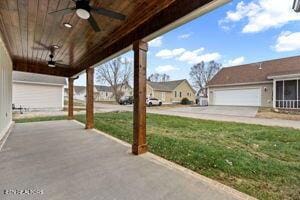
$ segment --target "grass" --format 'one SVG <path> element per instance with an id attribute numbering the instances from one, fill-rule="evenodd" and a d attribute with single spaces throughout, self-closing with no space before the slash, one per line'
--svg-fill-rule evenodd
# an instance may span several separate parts
<path id="1" fill-rule="evenodd" d="M 147 114 L 147 139 L 150 151 L 158 155 L 220 182 L 260 199 L 299 199 L 300 193 L 300 131 L 294 129 L 235 123 L 210 121 L 171 116 L 158 115 L 154 114 Z M 124 112 L 122 113 L 100 113 L 95 115 L 95 126 L 96 128 L 122 140 L 132 143 L 132 112 Z M 54 119 L 64 119 L 64 117 L 47 117 L 49 118 L 25 119 L 27 121 L 45 120 Z M 85 116 L 81 115 L 76 117 L 78 121 L 85 122 Z M 24 123 L 24 119 L 16 121 Z"/>

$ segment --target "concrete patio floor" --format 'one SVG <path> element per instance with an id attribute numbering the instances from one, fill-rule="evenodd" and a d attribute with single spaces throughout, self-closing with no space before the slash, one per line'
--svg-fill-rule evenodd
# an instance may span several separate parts
<path id="1" fill-rule="evenodd" d="M 250 197 L 209 179 L 201 176 L 194 175 L 186 170 L 181 170 L 168 164 L 168 161 L 161 161 L 157 156 L 147 153 L 142 156 L 135 156 L 129 153 L 130 148 L 94 130 L 84 130 L 82 125 L 74 121 L 53 121 L 49 122 L 39 122 L 20 124 L 16 124 L 13 130 L 7 139 L 0 153 L 0 199 L 40 199 L 63 200 L 70 199 L 74 200 L 105 199 L 125 200 L 144 199 L 154 200 L 159 199 L 170 199 L 174 200 L 191 199 L 246 199 Z M 4 194 L 10 190 L 36 190 L 44 194 Z"/>

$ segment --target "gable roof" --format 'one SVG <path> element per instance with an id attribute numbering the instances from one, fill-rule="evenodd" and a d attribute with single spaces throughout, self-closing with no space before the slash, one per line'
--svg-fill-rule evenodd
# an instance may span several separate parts
<path id="1" fill-rule="evenodd" d="M 86 87 L 84 86 L 74 86 L 74 92 L 78 94 L 81 93 L 86 93 Z"/>
<path id="2" fill-rule="evenodd" d="M 182 79 L 182 80 L 169 81 L 165 82 L 155 82 L 147 81 L 147 85 L 148 84 L 154 89 L 152 90 L 167 91 L 171 91 L 175 90 L 177 86 L 183 82 L 187 82 L 187 83 L 192 90 L 194 91 L 194 90 L 190 85 L 186 79 Z"/>
<path id="3" fill-rule="evenodd" d="M 42 84 L 51 84 L 62 85 L 66 85 L 66 78 L 62 77 L 46 75 L 30 73 L 25 72 L 13 71 L 13 75 L 12 75 L 14 83 L 15 82 L 26 82 Z"/>
<path id="4" fill-rule="evenodd" d="M 294 56 L 296 57 L 291 57 L 278 59 L 249 64 L 231 67 L 222 68 L 212 79 L 208 84 L 208 86 L 220 86 L 224 85 L 254 83 L 264 82 L 271 81 L 268 77 L 274 75 L 283 75 L 300 73 L 300 56 Z"/>
<path id="5" fill-rule="evenodd" d="M 112 88 L 109 86 L 99 85 L 95 85 L 96 88 L 98 92 L 102 91 L 107 92 L 112 92 Z"/>

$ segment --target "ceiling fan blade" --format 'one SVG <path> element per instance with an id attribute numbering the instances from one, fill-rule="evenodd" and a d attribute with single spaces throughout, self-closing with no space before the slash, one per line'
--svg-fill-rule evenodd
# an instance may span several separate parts
<path id="1" fill-rule="evenodd" d="M 59 63 L 56 62 L 55 65 L 56 67 L 69 68 L 71 67 L 68 65 L 63 64 Z"/>
<path id="2" fill-rule="evenodd" d="M 97 13 L 98 14 L 102 15 L 116 19 L 121 20 L 125 20 L 126 18 L 126 16 L 120 13 L 113 11 L 103 8 L 97 8 L 91 7 L 91 11 L 93 11 Z"/>
<path id="3" fill-rule="evenodd" d="M 38 48 L 32 47 L 32 50 L 39 50 L 44 51 L 49 49 L 42 48 Z"/>
<path id="4" fill-rule="evenodd" d="M 72 12 L 77 8 L 75 7 L 70 7 L 72 8 L 67 8 L 63 9 L 50 12 L 47 14 L 62 14 L 63 15 L 68 14 Z"/>
<path id="5" fill-rule="evenodd" d="M 100 29 L 97 23 L 92 15 L 90 15 L 90 18 L 89 16 L 88 20 L 90 24 L 94 30 L 95 32 L 99 32 L 100 30 Z"/>
<path id="6" fill-rule="evenodd" d="M 43 47 L 45 51 L 46 50 L 49 50 L 50 48 L 50 47 L 38 41 L 36 42 L 35 43 Z"/>

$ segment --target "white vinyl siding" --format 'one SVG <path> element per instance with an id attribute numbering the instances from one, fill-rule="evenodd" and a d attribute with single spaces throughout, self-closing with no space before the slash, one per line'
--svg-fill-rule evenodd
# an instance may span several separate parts
<path id="1" fill-rule="evenodd" d="M 6 133 L 12 122 L 12 62 L 7 51 L 6 50 L 4 45 L 0 37 L 0 141 L 4 134 Z"/>
<path id="2" fill-rule="evenodd" d="M 223 105 L 242 106 L 261 106 L 261 88 L 249 88 L 247 89 L 235 89 L 215 90 L 214 93 L 214 105 Z"/>
<path id="3" fill-rule="evenodd" d="M 35 109 L 62 109 L 63 107 L 63 101 L 62 103 L 63 95 L 63 86 L 55 85 L 38 84 L 32 83 L 20 83 L 14 82 L 13 85 L 13 102 L 17 108 L 18 107 L 21 106 L 26 108 Z"/>

